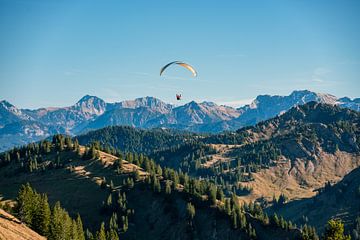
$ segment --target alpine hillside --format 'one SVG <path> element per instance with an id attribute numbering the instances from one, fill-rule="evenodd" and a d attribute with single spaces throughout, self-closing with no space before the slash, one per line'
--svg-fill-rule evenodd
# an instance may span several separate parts
<path id="1" fill-rule="evenodd" d="M 5 100 L 0 102 L 0 151 L 16 146 L 43 139 L 57 133 L 75 135 L 108 126 L 123 125 L 144 128 L 155 128 L 160 127 L 184 130 L 196 132 L 213 133 L 221 132 L 225 130 L 234 130 L 246 126 L 251 126 L 259 122 L 276 116 L 285 112 L 295 105 L 301 105 L 313 101 L 335 105 L 360 111 L 360 99 L 352 100 L 346 97 L 339 99 L 329 94 L 320 94 L 305 90 L 292 92 L 289 96 L 280 96 L 260 95 L 250 104 L 237 109 L 208 102 L 197 103 L 193 101 L 177 107 L 163 102 L 157 98 L 151 97 L 138 98 L 134 100 L 128 100 L 116 103 L 107 103 L 98 97 L 86 95 L 72 106 L 60 108 L 42 108 L 33 110 L 17 108 Z"/>

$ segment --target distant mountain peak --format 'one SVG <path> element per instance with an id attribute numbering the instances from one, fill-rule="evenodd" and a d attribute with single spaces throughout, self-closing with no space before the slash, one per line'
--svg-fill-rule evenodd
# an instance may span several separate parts
<path id="1" fill-rule="evenodd" d="M 8 102 L 9 101 L 3 100 L 1 102 L 0 100 L 0 105 L 3 107 L 9 109 L 7 108 L 15 107 L 15 106 Z"/>
<path id="2" fill-rule="evenodd" d="M 134 109 L 143 107 L 152 109 L 162 113 L 167 113 L 174 107 L 170 104 L 166 103 L 159 99 L 154 97 L 148 96 L 145 97 L 137 98 L 133 100 L 126 100 L 116 104 L 118 107 L 123 108 L 129 108 Z"/>
<path id="3" fill-rule="evenodd" d="M 85 115 L 84 116 L 86 120 L 87 119 L 94 117 L 92 116 L 98 116 L 104 113 L 107 105 L 105 101 L 98 97 L 89 95 L 86 95 L 80 99 L 75 105 L 70 108 L 73 110 L 75 110 L 80 112 Z"/>
<path id="4" fill-rule="evenodd" d="M 98 101 L 103 102 L 105 101 L 100 98 L 96 96 L 92 96 L 87 94 L 88 95 L 83 96 L 77 103 L 77 104 L 85 102 L 91 102 Z"/>
<path id="5" fill-rule="evenodd" d="M 112 125 L 127 125 L 144 128 L 164 127 L 202 132 L 220 132 L 226 130 L 235 130 L 245 126 L 250 126 L 262 121 L 284 114 L 290 109 L 298 105 L 302 105 L 312 101 L 334 105 L 344 108 L 349 108 L 360 112 L 360 98 L 352 100 L 346 97 L 338 99 L 330 94 L 317 93 L 307 90 L 296 90 L 285 96 L 277 95 L 259 95 L 252 103 L 236 109 L 207 101 L 200 102 L 192 101 L 178 107 L 151 96 L 141 97 L 131 100 L 127 100 L 115 103 L 107 103 L 100 98 L 87 94 L 72 106 L 55 108 L 42 108 L 33 110 L 17 108 L 6 100 L 0 101 L 0 128 L 12 129 L 25 124 L 20 122 L 30 120 L 39 124 L 35 125 L 25 125 L 28 130 L 24 137 L 27 141 L 34 140 L 30 130 L 38 131 L 39 127 L 45 135 L 57 132 L 76 134 L 88 129 L 95 129 Z M 7 144 L 6 138 L 2 144 L 0 140 L 0 150 L 5 148 L 3 144 Z M 296 116 L 301 116 L 305 110 L 300 109 Z M 18 125 L 8 125 L 18 122 Z M 14 131 L 14 136 L 19 132 Z"/>

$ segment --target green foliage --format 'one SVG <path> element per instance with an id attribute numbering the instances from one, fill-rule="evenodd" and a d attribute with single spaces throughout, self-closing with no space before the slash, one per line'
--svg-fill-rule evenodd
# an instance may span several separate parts
<path id="1" fill-rule="evenodd" d="M 216 205 L 217 190 L 216 186 L 212 185 L 211 184 L 209 188 L 209 192 L 208 194 L 210 202 L 212 205 Z"/>
<path id="2" fill-rule="evenodd" d="M 102 222 L 100 228 L 96 233 L 96 240 L 106 240 L 106 235 L 105 226 L 104 222 Z"/>
<path id="3" fill-rule="evenodd" d="M 40 234 L 47 237 L 50 240 L 66 240 L 70 239 L 81 240 L 85 239 L 82 223 L 80 216 L 75 220 L 71 218 L 65 209 L 61 208 L 60 203 L 57 202 L 51 212 L 46 194 L 40 194 L 31 188 L 30 184 L 21 185 L 17 199 L 18 205 L 16 210 L 18 217 L 34 230 Z"/>
<path id="4" fill-rule="evenodd" d="M 319 238 L 314 227 L 309 226 L 305 224 L 301 229 L 301 239 L 304 240 L 318 240 Z"/>
<path id="5" fill-rule="evenodd" d="M 171 189 L 171 181 L 167 180 L 165 184 L 165 193 L 168 195 L 170 195 L 172 190 Z"/>
<path id="6" fill-rule="evenodd" d="M 157 129 L 149 130 L 143 130 L 130 127 L 126 126 L 111 126 L 98 130 L 89 132 L 89 133 L 84 135 L 78 136 L 78 139 L 81 144 L 86 145 L 95 141 L 97 141 L 103 145 L 111 143 L 111 146 L 118 149 L 121 149 L 125 152 L 133 152 L 149 154 L 156 150 L 160 150 L 168 148 L 175 145 L 180 144 L 185 142 L 187 138 L 191 138 L 193 134 L 187 133 L 182 133 L 174 131 L 168 130 Z"/>
<path id="7" fill-rule="evenodd" d="M 192 226 L 193 226 L 193 220 L 195 216 L 195 207 L 192 203 L 188 202 L 186 206 L 186 213 L 188 220 L 189 225 Z"/>
<path id="8" fill-rule="evenodd" d="M 341 220 L 332 219 L 328 221 L 325 231 L 323 239 L 326 240 L 349 240 L 352 238 L 348 235 L 344 235 L 344 225 Z"/>

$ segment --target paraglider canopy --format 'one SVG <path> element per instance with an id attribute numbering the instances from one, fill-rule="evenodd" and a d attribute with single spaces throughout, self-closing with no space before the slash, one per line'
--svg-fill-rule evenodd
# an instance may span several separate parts
<path id="1" fill-rule="evenodd" d="M 161 68 L 160 73 L 160 77 L 162 74 L 169 66 L 174 65 L 178 65 L 183 67 L 187 69 L 192 72 L 193 76 L 196 77 L 197 75 L 197 73 L 195 69 L 190 65 L 184 62 L 178 61 L 173 61 L 175 62 L 171 62 L 165 65 L 165 66 Z"/>

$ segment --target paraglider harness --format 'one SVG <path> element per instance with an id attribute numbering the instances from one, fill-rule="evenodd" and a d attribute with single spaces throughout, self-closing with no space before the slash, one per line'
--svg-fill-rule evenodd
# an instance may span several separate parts
<path id="1" fill-rule="evenodd" d="M 176 94 L 176 98 L 177 100 L 181 100 L 181 94 Z"/>

